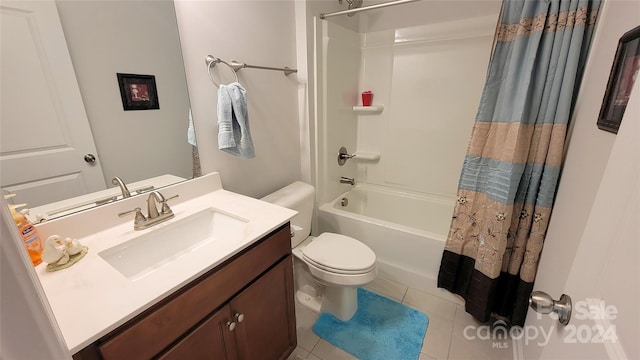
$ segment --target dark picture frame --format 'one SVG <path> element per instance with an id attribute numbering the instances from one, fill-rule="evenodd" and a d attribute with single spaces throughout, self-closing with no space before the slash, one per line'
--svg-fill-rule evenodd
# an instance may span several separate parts
<path id="1" fill-rule="evenodd" d="M 159 109 L 159 104 L 155 78 L 155 76 L 151 75 L 117 73 L 117 75 L 124 111 L 135 110 L 146 110 Z"/>
<path id="2" fill-rule="evenodd" d="M 627 105 L 632 88 L 640 73 L 640 25 L 624 34 L 619 41 L 600 112 L 597 123 L 598 128 L 613 133 L 617 133 L 621 123 L 623 115 Z"/>

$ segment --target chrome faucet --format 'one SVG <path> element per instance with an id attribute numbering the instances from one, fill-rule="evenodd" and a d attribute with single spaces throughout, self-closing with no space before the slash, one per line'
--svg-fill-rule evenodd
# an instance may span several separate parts
<path id="1" fill-rule="evenodd" d="M 159 191 L 154 191 L 149 194 L 147 201 L 148 215 L 147 219 L 149 220 L 154 219 L 159 217 L 161 213 L 164 214 L 163 210 L 165 205 L 166 205 L 166 201 L 164 197 Z M 160 213 L 157 208 L 157 204 L 162 204 L 163 208 Z M 168 211 L 173 215 L 172 211 L 167 207 Z"/>
<path id="2" fill-rule="evenodd" d="M 353 178 L 346 177 L 342 176 L 340 179 L 340 183 L 346 184 L 355 185 L 355 179 Z"/>
<path id="3" fill-rule="evenodd" d="M 175 217 L 174 214 L 166 202 L 179 196 L 176 195 L 169 198 L 165 198 L 159 191 L 154 191 L 149 194 L 147 201 L 148 213 L 147 217 L 143 214 L 140 207 L 118 214 L 118 216 L 122 217 L 135 212 L 134 230 L 142 230 Z M 158 212 L 158 205 L 161 204 L 161 208 Z"/>
<path id="4" fill-rule="evenodd" d="M 131 197 L 131 194 L 123 180 L 119 177 L 116 176 L 116 177 L 112 179 L 112 184 L 117 185 L 119 186 L 122 193 L 123 198 L 127 198 Z"/>

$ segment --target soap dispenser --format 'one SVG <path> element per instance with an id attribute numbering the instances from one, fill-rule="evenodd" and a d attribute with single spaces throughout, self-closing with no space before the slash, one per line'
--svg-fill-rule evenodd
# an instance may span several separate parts
<path id="1" fill-rule="evenodd" d="M 34 225 L 27 219 L 25 215 L 29 211 L 26 209 L 16 213 L 16 208 L 23 207 L 27 204 L 9 204 L 9 209 L 30 257 L 33 264 L 35 266 L 39 265 L 42 261 L 42 247 L 41 240 Z M 7 198 L 12 196 L 10 194 L 4 197 Z"/>

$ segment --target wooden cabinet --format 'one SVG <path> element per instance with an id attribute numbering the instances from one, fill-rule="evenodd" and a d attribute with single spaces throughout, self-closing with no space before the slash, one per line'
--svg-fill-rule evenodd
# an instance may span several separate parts
<path id="1" fill-rule="evenodd" d="M 239 359 L 264 360 L 286 359 L 296 346 L 296 338 L 292 264 L 289 225 L 287 224 L 170 296 L 111 333 L 74 355 L 74 360 L 97 359 L 143 359 L 158 358 L 166 360 L 181 359 Z"/>
<path id="2" fill-rule="evenodd" d="M 237 355 L 234 337 L 227 324 L 231 318 L 229 306 L 225 306 L 212 315 L 193 331 L 187 335 L 177 344 L 160 357 L 161 360 L 179 360 L 190 359 L 194 360 L 207 359 L 219 359 L 223 360 L 232 359 L 237 359 Z"/>
<path id="3" fill-rule="evenodd" d="M 292 260 L 290 255 L 257 281 L 242 292 L 229 303 L 232 314 L 242 315 L 243 319 L 235 328 L 235 339 L 237 346 L 238 358 L 242 360 L 263 359 L 279 359 L 290 345 L 291 339 L 296 337 L 296 331 L 295 326 L 289 326 L 289 303 L 283 300 L 283 294 L 287 292 L 287 283 L 293 279 L 288 279 L 292 271 Z"/>

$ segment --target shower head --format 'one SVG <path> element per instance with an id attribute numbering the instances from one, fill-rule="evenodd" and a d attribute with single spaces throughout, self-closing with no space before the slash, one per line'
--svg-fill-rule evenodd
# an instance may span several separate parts
<path id="1" fill-rule="evenodd" d="M 362 6 L 363 0 L 350 0 L 352 1 L 347 0 L 349 5 L 348 8 L 349 9 L 353 9 L 358 8 Z"/>
<path id="2" fill-rule="evenodd" d="M 363 0 L 346 0 L 348 4 L 348 10 L 350 10 L 358 8 L 362 6 L 363 2 Z M 347 16 L 351 17 L 355 15 L 355 13 L 350 13 L 352 14 L 347 14 Z M 342 5 L 342 0 L 338 0 L 340 5 L 341 3 Z"/>

